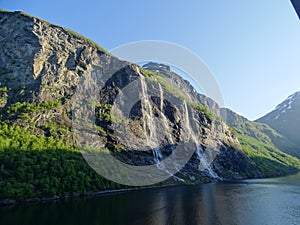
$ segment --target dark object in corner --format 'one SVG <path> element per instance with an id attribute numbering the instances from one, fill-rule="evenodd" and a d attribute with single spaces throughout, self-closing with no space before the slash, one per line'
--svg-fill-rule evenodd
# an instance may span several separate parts
<path id="1" fill-rule="evenodd" d="M 300 20 L 300 0 L 291 0 L 292 3 L 298 15 L 298 16 Z"/>

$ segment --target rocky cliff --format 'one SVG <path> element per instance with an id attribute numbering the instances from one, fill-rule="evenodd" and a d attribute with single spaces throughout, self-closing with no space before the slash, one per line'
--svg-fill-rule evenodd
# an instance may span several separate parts
<path id="1" fill-rule="evenodd" d="M 154 72 L 157 72 L 163 75 L 166 80 L 175 87 L 180 90 L 186 95 L 188 100 L 195 102 L 199 102 L 202 105 L 209 109 L 214 115 L 226 117 L 225 115 L 221 115 L 220 112 L 220 107 L 215 101 L 208 97 L 202 94 L 198 93 L 198 92 L 190 83 L 190 82 L 184 79 L 179 75 L 173 71 L 171 69 L 169 66 L 163 64 L 152 62 L 151 62 L 144 65 L 143 64 L 143 68 Z"/>
<path id="2" fill-rule="evenodd" d="M 116 139 L 115 134 L 109 134 L 108 130 L 112 122 L 110 118 L 97 117 L 97 123 L 104 131 L 101 138 L 105 138 L 105 146 L 112 151 L 116 151 L 115 145 L 119 150 L 130 151 L 148 147 L 150 151 L 159 148 L 163 155 L 165 146 L 175 145 L 180 141 L 192 141 L 187 139 L 181 140 L 185 132 L 192 131 L 195 145 L 204 149 L 208 142 L 212 140 L 215 148 L 222 146 L 223 151 L 222 156 L 229 150 L 236 154 L 229 154 L 221 161 L 228 161 L 229 168 L 218 165 L 218 173 L 222 176 L 221 170 L 226 169 L 226 173 L 238 174 L 243 167 L 234 169 L 238 165 L 247 159 L 241 151 L 238 141 L 228 128 L 225 123 L 211 118 L 203 112 L 199 110 L 171 91 L 162 83 L 151 78 L 152 74 L 145 74 L 137 65 L 120 61 L 94 45 L 93 43 L 63 28 L 49 24 L 39 19 L 15 11 L 15 13 L 1 13 L 1 45 L 3 50 L 0 54 L 1 64 L 1 87 L 7 89 L 2 110 L 11 112 L 2 117 L 21 126 L 30 129 L 35 133 L 47 135 L 54 135 L 58 138 L 68 140 L 71 135 L 62 135 L 52 134 L 47 128 L 49 124 L 54 123 L 71 128 L 71 98 L 75 91 L 81 76 L 88 76 L 88 69 L 106 66 L 107 70 L 119 66 L 123 69 L 117 70 L 103 88 L 100 97 L 97 101 L 99 105 L 99 111 L 104 112 L 104 106 L 113 106 L 116 97 L 124 88 L 135 80 L 139 82 L 140 90 L 136 89 L 142 96 L 144 89 L 161 90 L 157 99 L 150 99 L 147 104 L 143 101 L 137 102 L 132 111 L 131 118 L 131 126 L 137 136 L 144 136 L 138 140 L 135 136 L 127 136 L 123 143 Z M 50 102 L 59 102 L 53 109 L 34 112 L 18 109 L 14 111 L 14 106 L 19 103 L 46 104 Z M 175 98 L 176 106 L 164 99 L 164 95 L 170 95 L 169 98 Z M 174 87 L 174 91 L 186 84 L 177 79 L 178 83 Z M 152 154 L 145 160 L 154 161 Z M 184 121 L 186 116 L 194 121 Z M 127 159 L 131 161 L 135 156 L 131 155 Z M 196 99 L 198 95 L 190 100 L 197 103 Z M 29 119 L 32 125 L 28 127 Z M 185 95 L 184 88 L 181 95 Z M 208 137 L 215 137 L 209 141 Z M 192 128 L 191 123 L 195 124 Z M 27 115 L 30 119 L 25 118 Z"/>
<path id="3" fill-rule="evenodd" d="M 298 103 L 299 93 L 295 93 L 277 107 L 276 110 L 256 121 L 251 121 L 227 108 L 220 108 L 217 103 L 204 95 L 198 93 L 190 83 L 171 70 L 170 67 L 162 64 L 152 62 L 144 65 L 146 69 L 163 74 L 165 77 L 171 84 L 184 91 L 190 100 L 197 102 L 206 107 L 212 112 L 222 118 L 236 133 L 239 140 L 243 139 L 247 136 L 249 139 L 253 138 L 262 142 L 268 143 L 268 146 L 260 147 L 261 151 L 258 153 L 261 154 L 265 150 L 274 148 L 297 157 L 299 156 L 297 149 L 298 139 L 297 124 L 299 124 L 296 116 L 299 110 Z M 291 106 L 292 102 L 294 107 Z"/>

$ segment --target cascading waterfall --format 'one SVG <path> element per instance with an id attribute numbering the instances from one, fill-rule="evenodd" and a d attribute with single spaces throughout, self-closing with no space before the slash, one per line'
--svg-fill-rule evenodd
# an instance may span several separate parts
<path id="1" fill-rule="evenodd" d="M 171 132 L 170 133 L 168 126 L 169 128 L 168 120 L 165 115 L 164 112 L 164 93 L 162 85 L 159 83 L 158 82 L 159 91 L 160 101 L 159 108 L 159 112 L 158 112 L 160 116 L 159 121 L 157 121 L 160 127 L 159 130 L 162 131 L 163 131 L 163 135 L 158 135 L 161 137 L 159 137 L 162 141 L 162 138 L 169 141 L 168 142 L 169 144 L 173 144 L 173 142 Z"/>
<path id="2" fill-rule="evenodd" d="M 193 131 L 190 122 L 189 118 L 189 113 L 188 108 L 186 102 L 185 104 L 185 108 L 186 114 L 185 112 L 186 120 L 186 126 L 190 128 L 190 132 L 192 132 L 189 134 L 192 140 L 196 145 L 197 147 L 196 151 L 197 157 L 200 162 L 199 170 L 201 166 L 202 169 L 203 167 L 210 177 L 217 179 L 221 179 L 213 170 L 209 162 L 205 153 L 201 153 L 203 152 L 201 147 L 199 147 L 196 136 Z"/>
<path id="3" fill-rule="evenodd" d="M 189 111 L 187 105 L 186 101 L 185 103 L 184 101 L 185 118 L 185 125 L 187 128 L 191 128 L 190 123 Z M 189 134 L 187 135 L 191 136 L 191 140 L 194 141 L 196 140 L 194 133 L 193 134 L 192 129 L 187 130 L 184 132 L 187 132 L 188 130 Z"/>
<path id="4" fill-rule="evenodd" d="M 142 98 L 142 105 L 144 112 L 143 114 L 145 117 L 144 121 L 145 133 L 147 144 L 150 148 L 153 148 L 158 145 L 157 144 L 156 129 L 153 113 L 150 100 L 149 99 L 147 85 L 143 76 L 141 76 L 141 80 Z"/>
<path id="5" fill-rule="evenodd" d="M 141 76 L 142 101 L 142 104 L 144 112 L 144 118 L 145 135 L 147 139 L 147 145 L 152 149 L 153 155 L 153 159 L 156 165 L 159 169 L 164 171 L 176 180 L 178 181 L 185 182 L 184 180 L 174 175 L 166 168 L 164 164 L 161 160 L 163 158 L 161 152 L 161 148 L 156 146 L 159 146 L 162 138 L 161 134 L 168 134 L 167 129 L 168 126 L 167 121 L 163 113 L 163 102 L 164 98 L 163 94 L 164 94 L 161 84 L 159 84 L 159 91 L 160 103 L 159 107 L 161 116 L 160 120 L 156 122 L 154 115 L 153 110 L 149 96 L 147 85 L 143 76 Z"/>
<path id="6" fill-rule="evenodd" d="M 204 171 L 206 171 L 209 176 L 215 179 L 221 179 L 213 170 L 210 163 L 208 161 L 207 157 L 205 153 L 201 153 L 203 152 L 201 147 L 197 147 L 196 153 L 197 155 L 197 157 L 200 161 L 199 170 L 200 168 L 200 167 L 204 169 Z"/>
<path id="7" fill-rule="evenodd" d="M 158 168 L 164 171 L 176 180 L 178 181 L 185 182 L 184 180 L 174 175 L 168 170 L 165 167 L 164 163 L 161 163 L 161 161 L 162 157 L 160 148 L 155 148 L 153 151 L 153 158 L 155 163 Z"/>
<path id="8" fill-rule="evenodd" d="M 161 153 L 159 148 L 155 148 L 153 151 L 153 157 L 154 161 L 157 165 L 160 164 L 161 157 L 162 159 Z"/>
<path id="9" fill-rule="evenodd" d="M 163 89 L 160 83 L 158 83 L 160 94 L 160 111 L 163 112 L 163 105 L 164 103 L 163 102 L 164 98 L 163 93 L 164 95 Z"/>

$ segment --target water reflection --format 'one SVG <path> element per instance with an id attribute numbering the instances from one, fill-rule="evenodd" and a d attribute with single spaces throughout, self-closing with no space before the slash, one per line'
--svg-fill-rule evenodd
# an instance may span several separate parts
<path id="1" fill-rule="evenodd" d="M 168 224 L 173 225 L 189 225 L 210 224 L 214 225 L 223 224 L 241 224 L 245 225 L 258 224 L 278 224 L 282 225 L 287 224 L 300 224 L 300 175 L 273 179 L 252 180 L 235 183 L 217 183 L 193 186 L 184 186 L 142 190 L 120 194 L 104 196 L 91 199 L 78 199 L 73 201 L 5 208 L 0 208 L 0 224 L 11 225 L 19 224 L 42 225 L 55 224 L 59 225 L 68 224 L 111 225 L 116 225 L 120 224 L 125 225 L 164 225 Z"/>

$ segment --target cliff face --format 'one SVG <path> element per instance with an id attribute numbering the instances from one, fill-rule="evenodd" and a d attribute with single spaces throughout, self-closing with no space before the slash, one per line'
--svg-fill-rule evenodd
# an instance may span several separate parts
<path id="1" fill-rule="evenodd" d="M 220 108 L 218 104 L 215 101 L 208 97 L 202 94 L 198 93 L 196 89 L 191 85 L 189 81 L 185 80 L 179 75 L 172 71 L 170 67 L 162 64 L 151 62 L 144 65 L 143 68 L 150 70 L 154 72 L 157 72 L 163 75 L 167 81 L 175 87 L 182 91 L 187 97 L 187 99 L 194 102 L 198 102 L 202 105 L 208 108 L 214 115 L 221 116 L 220 112 Z M 226 117 L 224 114 L 224 118 Z"/>
<path id="2" fill-rule="evenodd" d="M 184 92 L 189 100 L 197 102 L 205 106 L 216 115 L 220 116 L 229 126 L 235 130 L 239 140 L 243 139 L 246 137 L 250 139 L 254 138 L 257 141 L 264 143 L 268 143 L 268 146 L 260 147 L 261 153 L 265 151 L 263 149 L 268 150 L 264 154 L 270 154 L 267 152 L 273 148 L 277 148 L 284 152 L 295 156 L 299 156 L 297 149 L 297 129 L 298 119 L 296 116 L 298 111 L 297 93 L 281 104 L 281 107 L 277 106 L 278 109 L 255 122 L 251 121 L 227 108 L 220 108 L 216 102 L 209 98 L 203 95 L 198 93 L 190 83 L 171 70 L 169 66 L 156 63 L 149 63 L 143 66 L 149 70 L 163 74 L 168 81 L 169 82 Z M 291 102 L 293 102 L 294 108 L 291 107 Z M 275 120 L 276 116 L 277 117 L 282 119 Z M 285 131 L 289 129 L 289 132 Z"/>
<path id="3" fill-rule="evenodd" d="M 172 147 L 180 142 L 188 142 L 193 141 L 197 150 L 188 164 L 181 172 L 181 176 L 185 178 L 190 177 L 235 178 L 246 177 L 247 170 L 251 167 L 246 156 L 241 152 L 241 148 L 237 139 L 223 122 L 212 118 L 194 105 L 185 102 L 181 95 L 189 95 L 184 89 L 179 97 L 175 93 L 183 86 L 190 88 L 178 78 L 176 83 L 169 83 L 173 90 L 159 79 L 166 79 L 166 74 L 153 75 L 133 64 L 121 61 L 108 54 L 94 43 L 66 29 L 51 24 L 19 12 L 9 13 L 0 13 L 0 24 L 1 41 L 0 61 L 1 73 L 0 80 L 2 88 L 8 88 L 2 94 L 2 112 L 3 120 L 26 128 L 34 134 L 53 136 L 73 146 L 71 121 L 72 99 L 80 79 L 88 79 L 88 70 L 105 67 L 109 70 L 118 66 L 122 65 L 122 69 L 116 71 L 103 87 L 99 96 L 95 103 L 99 106 L 96 110 L 96 124 L 101 131 L 98 137 L 110 151 L 119 152 L 120 158 L 132 164 L 154 163 L 158 160 L 153 152 L 158 151 L 161 159 L 172 153 Z M 129 116 L 129 125 L 121 127 L 121 123 L 116 122 L 111 118 L 105 118 L 105 113 L 111 114 L 112 108 L 115 112 L 122 111 L 119 106 L 113 104 L 117 97 L 123 94 L 123 89 L 135 80 L 140 85 L 138 90 L 140 96 L 147 95 L 146 90 L 155 92 L 158 96 L 147 99 L 143 98 L 134 105 Z M 218 157 L 213 163 L 211 168 L 203 171 L 197 170 L 206 147 Z M 66 129 L 59 133 L 49 129 L 49 125 L 54 123 Z M 117 132 L 127 132 L 126 129 L 132 130 L 120 141 Z M 196 94 L 190 98 L 196 105 L 200 95 Z M 38 110 L 30 110 L 30 105 L 40 106 Z M 112 126 L 120 126 L 111 134 Z M 170 99 L 174 99 L 177 104 L 171 104 Z M 54 105 L 45 109 L 44 105 Z M 146 147 L 147 151 L 138 151 Z M 115 115 L 121 117 L 120 113 Z M 20 103 L 25 104 L 19 107 Z"/>
<path id="4" fill-rule="evenodd" d="M 93 147 L 98 146 L 111 153 L 121 161 L 131 165 L 145 165 L 160 164 L 163 160 L 172 155 L 177 146 L 183 143 L 192 146 L 193 153 L 190 159 L 183 168 L 177 168 L 173 165 L 176 175 L 171 178 L 170 182 L 196 182 L 223 179 L 234 179 L 267 176 L 258 165 L 255 157 L 251 158 L 243 152 L 240 142 L 225 122 L 215 117 L 205 106 L 218 115 L 219 109 L 216 103 L 195 91 L 189 83 L 181 78 L 166 67 L 155 72 L 155 64 L 148 66 L 147 70 L 129 62 L 121 61 L 109 54 L 95 43 L 71 31 L 19 12 L 0 12 L 0 106 L 2 123 L 12 126 L 18 126 L 39 137 L 52 137 L 63 142 L 68 146 L 74 146 L 88 139 L 92 140 Z M 94 122 L 93 126 L 96 136 L 91 137 L 89 132 L 83 133 L 75 139 L 72 118 L 74 98 L 80 91 L 82 81 L 95 85 L 96 95 L 78 99 L 93 105 Z M 87 115 L 83 113 L 75 113 L 75 119 L 88 119 Z M 103 77 L 95 82 L 93 75 L 101 70 Z M 283 173 L 279 167 L 277 174 Z M 134 100 L 130 96 L 137 96 Z M 166 169 L 158 165 L 161 170 Z"/>
<path id="5" fill-rule="evenodd" d="M 7 99 L 9 104 L 22 100 L 31 101 L 44 101 L 51 100 L 71 95 L 78 81 L 79 76 L 86 70 L 88 65 L 98 62 L 100 55 L 104 54 L 103 50 L 94 46 L 94 43 L 78 37 L 76 34 L 72 34 L 65 29 L 50 24 L 41 20 L 19 12 L 11 13 L 0 13 L 1 31 L 1 51 L 0 55 L 1 75 L 1 86 L 5 86 L 11 89 Z"/>

